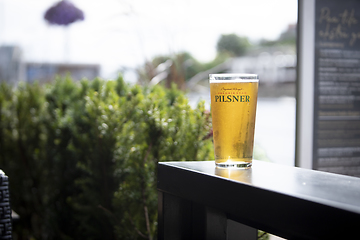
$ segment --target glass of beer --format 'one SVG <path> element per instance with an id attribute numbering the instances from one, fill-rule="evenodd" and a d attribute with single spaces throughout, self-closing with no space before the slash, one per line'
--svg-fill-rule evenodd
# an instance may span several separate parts
<path id="1" fill-rule="evenodd" d="M 226 168 L 230 167 L 241 168 L 250 168 L 252 164 L 254 139 L 255 122 L 257 101 L 259 79 L 257 74 L 209 74 L 210 84 L 211 106 L 215 160 L 216 166 Z"/>

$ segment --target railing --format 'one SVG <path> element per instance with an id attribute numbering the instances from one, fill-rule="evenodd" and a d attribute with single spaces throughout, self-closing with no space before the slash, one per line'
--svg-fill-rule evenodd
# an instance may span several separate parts
<path id="1" fill-rule="evenodd" d="M 163 162 L 158 164 L 158 191 L 159 195 L 158 210 L 159 215 L 158 240 L 195 239 L 217 239 L 221 240 L 242 239 L 257 239 L 257 229 L 288 239 L 357 239 L 360 222 L 360 178 L 346 176 L 280 165 L 254 160 L 252 169 L 244 170 L 229 170 L 216 168 L 213 161 L 204 162 Z"/>

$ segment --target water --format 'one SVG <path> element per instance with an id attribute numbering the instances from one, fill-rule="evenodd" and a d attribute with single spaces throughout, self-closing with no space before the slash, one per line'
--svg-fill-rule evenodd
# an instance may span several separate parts
<path id="1" fill-rule="evenodd" d="M 259 98 L 257 112 L 255 131 L 255 145 L 259 145 L 260 148 L 264 150 L 270 161 L 281 164 L 294 166 L 295 154 L 295 134 L 296 102 L 294 98 Z"/>
<path id="2" fill-rule="evenodd" d="M 295 154 L 295 135 L 296 103 L 295 98 L 285 97 L 280 98 L 259 98 L 258 100 L 256 121 L 255 130 L 255 148 L 259 151 L 263 151 L 267 159 L 272 162 L 285 165 L 294 166 Z M 205 100 L 206 109 L 210 109 L 210 93 L 196 93 L 192 92 L 188 94 L 189 102 L 192 107 L 195 107 L 199 100 Z"/>

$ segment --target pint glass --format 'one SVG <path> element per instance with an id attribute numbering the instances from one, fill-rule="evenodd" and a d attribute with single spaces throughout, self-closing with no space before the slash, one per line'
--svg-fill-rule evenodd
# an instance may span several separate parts
<path id="1" fill-rule="evenodd" d="M 211 106 L 215 159 L 216 167 L 225 167 L 250 168 L 252 164 L 254 137 L 256 111 L 259 79 L 257 74 L 209 74 L 210 84 Z"/>

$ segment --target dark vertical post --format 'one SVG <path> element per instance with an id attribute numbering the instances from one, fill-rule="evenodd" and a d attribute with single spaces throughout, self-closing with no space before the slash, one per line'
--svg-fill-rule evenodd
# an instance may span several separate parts
<path id="1" fill-rule="evenodd" d="M 164 224 L 163 201 L 163 193 L 160 191 L 158 191 L 158 231 L 157 236 L 158 234 L 158 240 L 164 240 Z"/>
<path id="2" fill-rule="evenodd" d="M 207 207 L 206 208 L 206 239 L 209 240 L 226 240 L 227 238 L 227 218 L 225 214 L 221 211 L 213 208 Z"/>
<path id="3" fill-rule="evenodd" d="M 239 240 L 253 240 L 257 239 L 257 230 L 255 229 L 228 219 L 225 213 L 222 211 L 180 198 L 176 196 L 159 191 L 158 194 L 158 240 Z"/>
<path id="4" fill-rule="evenodd" d="M 192 219 L 191 202 L 169 194 L 163 192 L 159 192 L 158 221 L 158 240 L 174 240 L 191 239 L 192 233 Z"/>
<path id="5" fill-rule="evenodd" d="M 256 240 L 257 238 L 257 229 L 253 228 L 243 224 L 228 219 L 227 222 L 227 240 Z"/>

